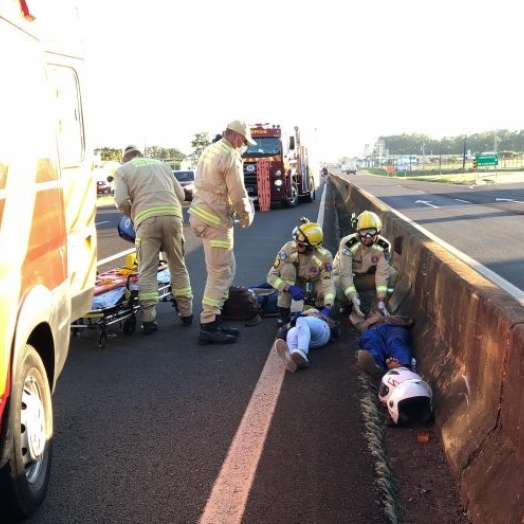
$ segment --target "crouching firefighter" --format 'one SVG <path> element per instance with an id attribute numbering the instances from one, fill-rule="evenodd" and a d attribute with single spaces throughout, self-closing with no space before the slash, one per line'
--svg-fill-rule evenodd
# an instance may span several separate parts
<path id="1" fill-rule="evenodd" d="M 278 325 L 287 324 L 291 318 L 291 302 L 305 300 L 312 306 L 320 310 L 324 315 L 329 316 L 335 300 L 335 289 L 332 274 L 333 257 L 329 250 L 322 247 L 323 233 L 320 225 L 302 217 L 302 224 L 294 229 L 292 233 L 292 239 L 284 244 L 278 253 L 272 266 L 267 275 L 267 281 L 271 286 L 279 291 L 277 304 L 279 313 Z"/>

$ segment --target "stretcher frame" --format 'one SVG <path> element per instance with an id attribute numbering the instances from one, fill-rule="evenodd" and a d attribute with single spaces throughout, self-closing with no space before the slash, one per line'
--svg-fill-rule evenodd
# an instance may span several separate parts
<path id="1" fill-rule="evenodd" d="M 128 275 L 125 285 L 124 295 L 114 304 L 106 307 L 93 309 L 77 320 L 70 325 L 73 337 L 80 338 L 82 329 L 98 329 L 97 343 L 99 348 L 105 348 L 107 343 L 108 337 L 107 328 L 118 323 L 120 324 L 120 331 L 126 335 L 131 336 L 135 333 L 137 323 L 136 314 L 140 307 L 138 299 L 138 289 L 135 289 L 137 283 L 132 284 L 133 278 L 136 283 L 136 277 L 138 277 L 138 273 L 135 272 Z M 158 291 L 159 293 L 159 301 L 166 302 L 171 301 L 176 309 L 176 303 L 172 295 L 170 283 L 159 283 Z"/>

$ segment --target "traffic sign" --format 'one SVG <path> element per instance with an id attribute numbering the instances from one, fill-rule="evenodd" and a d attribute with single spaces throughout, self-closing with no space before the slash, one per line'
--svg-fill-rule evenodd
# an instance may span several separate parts
<path id="1" fill-rule="evenodd" d="M 498 166 L 498 154 L 496 153 L 482 153 L 477 155 L 476 154 L 476 158 L 478 166 Z"/>

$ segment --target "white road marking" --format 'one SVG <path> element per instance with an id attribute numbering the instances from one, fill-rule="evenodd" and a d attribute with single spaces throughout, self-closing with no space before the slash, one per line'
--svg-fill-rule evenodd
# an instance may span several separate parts
<path id="1" fill-rule="evenodd" d="M 520 203 L 524 203 L 524 202 L 512 199 L 501 198 L 497 198 L 494 200 L 501 202 L 511 202 Z"/>
<path id="2" fill-rule="evenodd" d="M 134 247 L 130 249 L 126 250 L 106 258 L 98 261 L 97 264 L 98 267 L 113 261 L 117 259 L 122 258 L 136 251 Z"/>
<path id="3" fill-rule="evenodd" d="M 438 209 L 440 207 L 438 206 L 433 204 L 429 201 L 421 200 L 416 200 L 415 203 L 421 203 L 430 207 Z"/>
<path id="4" fill-rule="evenodd" d="M 475 270 L 480 274 L 507 292 L 517 301 L 524 306 L 524 292 L 488 268 L 484 266 L 477 261 L 435 235 L 401 213 L 393 209 L 390 210 L 403 220 L 423 233 L 429 238 L 461 260 Z"/>
<path id="5" fill-rule="evenodd" d="M 280 393 L 284 377 L 286 373 L 283 364 L 272 347 L 249 403 L 212 490 L 203 513 L 198 524 L 240 524 L 262 452 L 268 431 Z M 324 186 L 317 221 L 323 227 L 326 190 Z"/>
<path id="6" fill-rule="evenodd" d="M 215 482 L 203 513 L 198 524 L 241 524 L 247 500 L 255 475 L 278 398 L 285 373 L 282 363 L 272 348 L 262 372 L 220 472 Z"/>

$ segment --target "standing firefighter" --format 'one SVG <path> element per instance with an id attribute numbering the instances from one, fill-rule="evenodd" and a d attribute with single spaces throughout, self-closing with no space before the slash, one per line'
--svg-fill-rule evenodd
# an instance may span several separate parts
<path id="1" fill-rule="evenodd" d="M 221 311 L 236 272 L 236 263 L 233 250 L 235 214 L 239 216 L 241 226 L 245 228 L 251 226 L 254 216 L 254 208 L 248 196 L 244 185 L 243 174 L 242 153 L 248 145 L 256 145 L 245 123 L 237 120 L 230 123 L 224 132 L 223 137 L 205 148 L 198 162 L 195 178 L 195 194 L 189 209 L 191 231 L 203 241 L 207 273 L 207 279 L 202 301 L 201 326 L 198 344 L 227 344 L 234 343 L 239 333 L 237 329 L 221 325 Z"/>
<path id="2" fill-rule="evenodd" d="M 302 224 L 293 230 L 293 239 L 282 246 L 267 276 L 267 282 L 279 292 L 277 305 L 279 310 L 279 324 L 284 325 L 290 321 L 291 305 L 291 300 L 300 301 L 306 299 L 312 301 L 317 308 L 321 309 L 322 314 L 329 316 L 335 297 L 335 290 L 332 275 L 332 254 L 326 249 L 322 247 L 323 233 L 319 224 L 310 221 L 303 217 Z"/>
<path id="3" fill-rule="evenodd" d="M 157 330 L 156 315 L 156 305 L 158 301 L 158 286 L 157 277 L 160 251 L 165 252 L 171 277 L 171 290 L 176 302 L 182 325 L 189 327 L 192 323 L 192 293 L 189 276 L 185 263 L 183 224 L 181 203 L 184 199 L 184 192 L 169 166 L 163 162 L 149 158 L 144 158 L 141 152 L 134 146 L 129 146 L 124 149 L 123 164 L 115 171 L 115 204 L 122 213 L 132 218 L 136 231 L 136 244 L 139 276 L 139 292 L 138 296 L 142 319 L 142 333 L 151 334 Z"/>
<path id="4" fill-rule="evenodd" d="M 380 219 L 374 212 L 364 211 L 356 219 L 354 227 L 356 232 L 342 238 L 334 262 L 334 277 L 337 299 L 342 306 L 352 304 L 354 312 L 363 318 L 364 314 L 361 308 L 361 301 L 360 294 L 372 294 L 377 304 L 377 308 L 382 314 L 389 315 L 385 304 L 385 300 L 388 293 L 388 287 L 392 287 L 397 273 L 390 265 L 391 247 L 389 241 L 380 235 L 382 224 Z"/>

